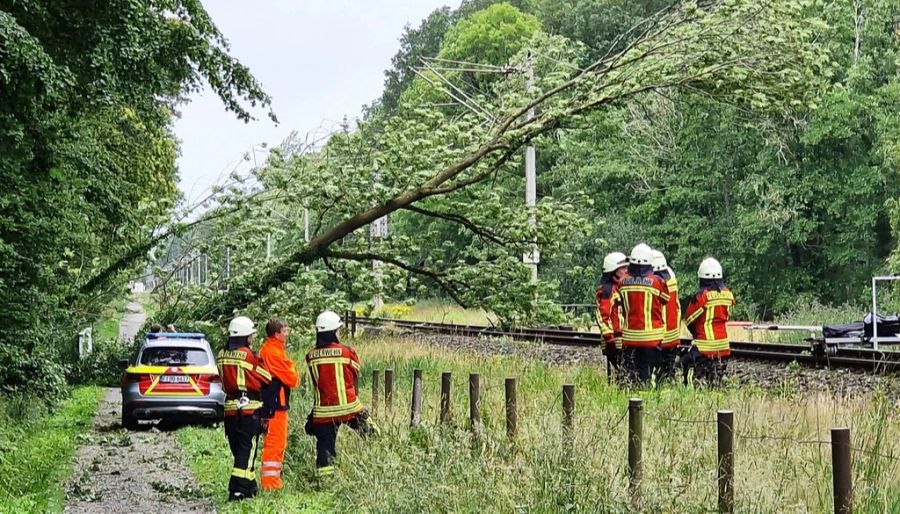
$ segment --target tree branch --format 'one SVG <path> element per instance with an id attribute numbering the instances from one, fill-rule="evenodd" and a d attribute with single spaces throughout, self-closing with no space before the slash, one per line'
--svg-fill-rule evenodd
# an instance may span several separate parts
<path id="1" fill-rule="evenodd" d="M 322 255 L 327 258 L 327 257 L 364 262 L 369 262 L 374 260 L 378 260 L 392 265 L 418 275 L 426 276 L 437 282 L 440 287 L 459 305 L 464 308 L 468 308 L 468 304 L 459 297 L 459 293 L 453 285 L 455 281 L 446 279 L 446 273 L 430 270 L 405 263 L 393 257 L 368 252 L 362 253 L 358 253 L 342 251 L 333 251 L 329 250 Z"/>

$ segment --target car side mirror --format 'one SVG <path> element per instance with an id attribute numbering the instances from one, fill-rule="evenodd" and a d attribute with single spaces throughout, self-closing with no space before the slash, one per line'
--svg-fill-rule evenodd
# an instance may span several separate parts
<path id="1" fill-rule="evenodd" d="M 129 366 L 129 359 L 125 358 L 123 358 L 118 361 L 119 368 L 123 370 L 127 369 Z"/>

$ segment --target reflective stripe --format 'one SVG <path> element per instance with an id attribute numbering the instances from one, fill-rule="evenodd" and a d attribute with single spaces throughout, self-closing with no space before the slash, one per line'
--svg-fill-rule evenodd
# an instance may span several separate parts
<path id="1" fill-rule="evenodd" d="M 723 338 L 721 339 L 696 339 L 694 342 L 699 350 L 702 352 L 715 352 L 730 349 L 730 343 L 728 338 Z"/>
<path id="2" fill-rule="evenodd" d="M 270 373 L 264 368 L 260 366 L 256 366 L 255 371 L 260 375 L 264 377 L 271 382 L 272 378 L 272 377 Z"/>
<path id="3" fill-rule="evenodd" d="M 680 324 L 678 327 L 672 330 L 665 332 L 664 337 L 665 342 L 671 342 L 675 341 L 680 340 L 681 334 L 681 329 Z"/>
<path id="4" fill-rule="evenodd" d="M 270 476 L 278 476 L 282 475 L 280 470 L 275 470 L 271 471 L 267 470 L 263 470 L 260 474 L 261 477 Z"/>
<path id="5" fill-rule="evenodd" d="M 317 468 L 317 474 L 321 476 L 334 474 L 335 471 L 334 466 L 325 466 Z"/>
<path id="6" fill-rule="evenodd" d="M 341 405 L 346 405 L 348 401 L 347 399 L 345 379 L 343 371 L 343 364 L 334 363 L 336 382 L 336 387 L 338 395 L 338 403 Z"/>
<path id="7" fill-rule="evenodd" d="M 664 295 L 660 290 L 654 287 L 650 286 L 635 285 L 629 284 L 630 285 L 620 286 L 621 292 L 622 293 L 639 292 L 649 293 L 650 294 L 668 299 L 668 295 Z"/>
<path id="8" fill-rule="evenodd" d="M 231 475 L 236 477 L 245 479 L 250 480 L 255 480 L 255 473 L 250 470 L 246 470 L 238 468 L 233 468 Z"/>
<path id="9" fill-rule="evenodd" d="M 640 341 L 653 341 L 663 339 L 664 331 L 661 327 L 649 330 L 627 329 L 623 330 L 623 340 Z"/>
<path id="10" fill-rule="evenodd" d="M 314 405 L 317 405 L 321 403 L 321 397 L 318 386 L 319 379 L 317 366 L 313 365 L 309 365 L 308 367 L 314 383 L 314 387 L 313 388 L 315 392 L 315 401 Z"/>
<path id="11" fill-rule="evenodd" d="M 260 401 L 255 400 L 251 400 L 241 409 L 246 410 L 251 410 L 256 409 L 262 407 L 263 403 Z M 234 399 L 225 400 L 224 407 L 227 410 L 236 410 L 238 407 L 238 401 L 240 400 Z"/>
<path id="12" fill-rule="evenodd" d="M 335 364 L 353 364 L 354 362 L 352 359 L 344 357 L 339 357 L 337 358 L 318 358 L 310 360 L 310 365 Z"/>
<path id="13" fill-rule="evenodd" d="M 360 411 L 363 407 L 360 401 L 358 400 L 346 405 L 332 406 L 313 406 L 313 416 L 322 418 L 342 416 L 343 415 L 352 414 Z"/>
<path id="14" fill-rule="evenodd" d="M 245 372 L 243 367 L 237 367 L 236 385 L 239 390 L 246 390 L 246 381 Z"/>
<path id="15" fill-rule="evenodd" d="M 261 463 L 261 467 L 272 467 L 279 468 L 279 470 L 282 466 L 282 463 L 278 461 L 262 461 Z"/>
<path id="16" fill-rule="evenodd" d="M 643 327 L 645 331 L 653 330 L 652 309 L 652 296 L 645 293 L 643 299 L 644 297 L 643 315 L 644 327 Z"/>
<path id="17" fill-rule="evenodd" d="M 704 311 L 703 307 L 700 307 L 692 313 L 685 318 L 685 323 L 689 325 L 693 323 Z"/>
<path id="18" fill-rule="evenodd" d="M 707 337 L 715 337 L 713 329 L 713 323 L 715 320 L 715 307 L 708 304 L 705 310 L 704 329 L 704 335 Z"/>

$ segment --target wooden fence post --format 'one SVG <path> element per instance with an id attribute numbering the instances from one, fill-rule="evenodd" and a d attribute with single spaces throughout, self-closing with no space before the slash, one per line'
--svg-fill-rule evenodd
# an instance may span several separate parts
<path id="1" fill-rule="evenodd" d="M 372 400 L 371 400 L 373 412 L 377 411 L 378 407 L 379 398 L 380 378 L 380 370 L 374 368 L 372 371 Z"/>
<path id="2" fill-rule="evenodd" d="M 413 387 L 412 394 L 411 412 L 410 425 L 411 427 L 418 426 L 421 422 L 422 392 L 422 369 L 414 369 Z"/>
<path id="3" fill-rule="evenodd" d="M 851 514 L 853 503 L 852 478 L 852 465 L 850 428 L 836 427 L 831 430 L 831 441 L 833 472 L 834 514 Z"/>
<path id="4" fill-rule="evenodd" d="M 563 421 L 563 425 L 566 430 L 571 432 L 573 430 L 574 420 L 574 413 L 575 405 L 574 400 L 575 388 L 574 384 L 563 384 L 562 389 Z"/>
<path id="5" fill-rule="evenodd" d="M 393 392 L 393 368 L 385 369 L 384 386 L 384 390 L 385 410 L 389 412 L 392 408 Z"/>
<path id="6" fill-rule="evenodd" d="M 450 399 L 452 381 L 451 372 L 442 372 L 441 377 L 441 387 L 440 410 L 440 421 L 442 424 L 446 424 L 450 422 L 451 417 L 450 413 L 451 409 L 451 397 Z"/>
<path id="7" fill-rule="evenodd" d="M 480 428 L 481 423 L 480 408 L 480 376 L 476 373 L 470 373 L 469 378 L 470 422 L 472 430 L 477 432 Z"/>
<path id="8" fill-rule="evenodd" d="M 507 437 L 511 439 L 515 438 L 517 434 L 517 379 L 513 377 L 507 377 L 505 380 L 505 393 L 506 417 Z"/>
<path id="9" fill-rule="evenodd" d="M 628 429 L 628 472 L 629 484 L 632 494 L 632 498 L 636 500 L 639 495 L 639 489 L 642 472 L 642 398 L 630 398 L 629 403 L 628 412 L 629 416 Z"/>
<path id="10" fill-rule="evenodd" d="M 720 513 L 730 514 L 734 513 L 734 434 L 733 430 L 734 424 L 734 415 L 732 410 L 718 410 L 717 415 L 718 453 L 718 467 L 717 471 L 718 483 L 718 504 Z"/>

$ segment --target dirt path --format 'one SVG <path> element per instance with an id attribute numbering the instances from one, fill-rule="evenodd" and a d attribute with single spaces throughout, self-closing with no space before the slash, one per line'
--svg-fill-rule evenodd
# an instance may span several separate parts
<path id="1" fill-rule="evenodd" d="M 123 318 L 120 323 L 118 337 L 119 341 L 126 342 L 134 339 L 140 328 L 146 320 L 147 314 L 142 306 L 139 302 L 131 301 L 126 305 L 126 309 L 129 311 Z"/>
<path id="2" fill-rule="evenodd" d="M 126 431 L 120 427 L 121 396 L 118 389 L 109 388 L 94 420 L 93 428 L 77 452 L 75 469 L 66 487 L 68 500 L 65 513 L 109 513 L 186 512 L 197 513 L 216 512 L 208 499 L 204 498 L 185 462 L 171 432 L 161 431 L 157 426 L 139 431 Z"/>

